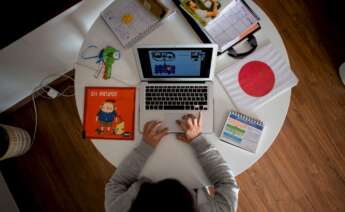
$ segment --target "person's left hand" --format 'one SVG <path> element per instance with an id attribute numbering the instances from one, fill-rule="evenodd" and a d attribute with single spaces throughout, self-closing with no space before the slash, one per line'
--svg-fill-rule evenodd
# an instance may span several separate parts
<path id="1" fill-rule="evenodd" d="M 162 122 L 156 121 L 149 121 L 151 122 L 147 122 L 144 127 L 143 138 L 144 142 L 155 148 L 160 142 L 162 138 L 168 134 L 168 128 L 163 128 L 162 126 Z"/>

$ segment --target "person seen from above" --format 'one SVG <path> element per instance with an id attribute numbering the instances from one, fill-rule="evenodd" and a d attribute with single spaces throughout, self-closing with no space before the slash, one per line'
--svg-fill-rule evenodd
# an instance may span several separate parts
<path id="1" fill-rule="evenodd" d="M 146 123 L 144 129 L 142 142 L 124 159 L 106 185 L 105 192 L 105 206 L 106 212 L 210 212 L 233 212 L 237 210 L 239 188 L 234 176 L 229 167 L 216 148 L 205 139 L 201 132 L 202 121 L 200 112 L 198 118 L 191 114 L 184 115 L 181 120 L 177 120 L 177 124 L 181 127 L 184 133 L 178 134 L 176 136 L 178 140 L 190 145 L 193 149 L 206 175 L 209 179 L 212 185 L 207 187 L 203 186 L 190 191 L 187 187 L 177 180 L 173 179 L 167 179 L 157 182 L 139 176 L 147 160 L 161 141 L 168 133 L 168 129 L 163 127 L 163 123 L 158 121 L 151 121 Z"/>

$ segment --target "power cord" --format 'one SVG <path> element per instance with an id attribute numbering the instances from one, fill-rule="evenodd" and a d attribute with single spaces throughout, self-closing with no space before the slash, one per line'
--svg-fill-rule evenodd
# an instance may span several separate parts
<path id="1" fill-rule="evenodd" d="M 52 87 L 46 84 L 49 84 L 45 82 L 48 80 L 47 79 L 58 76 L 62 76 L 73 81 L 74 83 L 74 79 L 66 74 L 61 74 L 55 73 L 57 74 L 53 74 L 49 75 L 40 81 L 39 85 L 35 87 L 32 91 L 31 99 L 32 97 L 32 99 L 35 116 L 35 123 L 34 130 L 31 143 L 32 146 L 36 138 L 37 129 L 38 125 L 38 118 L 37 105 L 35 99 L 38 95 L 39 96 L 44 99 L 48 100 L 52 100 L 58 97 L 70 97 L 74 96 L 74 92 L 72 90 L 72 94 L 67 92 L 71 89 L 74 89 L 74 86 L 69 85 L 61 92 L 58 91 Z"/>
<path id="2" fill-rule="evenodd" d="M 33 105 L 35 116 L 35 123 L 34 132 L 32 138 L 31 144 L 32 146 L 36 138 L 37 127 L 38 123 L 38 119 L 37 108 L 35 100 L 34 94 L 32 94 L 32 99 Z"/>

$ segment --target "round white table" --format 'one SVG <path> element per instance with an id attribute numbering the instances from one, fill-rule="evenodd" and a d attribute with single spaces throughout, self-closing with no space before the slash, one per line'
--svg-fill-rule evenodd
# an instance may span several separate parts
<path id="1" fill-rule="evenodd" d="M 268 103 L 250 115 L 260 119 L 265 122 L 265 129 L 256 153 L 254 154 L 220 141 L 217 138 L 220 134 L 223 125 L 229 111 L 235 108 L 218 81 L 214 79 L 214 134 L 205 136 L 217 148 L 231 168 L 236 176 L 247 169 L 257 161 L 267 151 L 274 141 L 282 126 L 286 117 L 290 100 L 291 90 L 284 93 Z M 75 95 L 78 112 L 83 122 L 84 100 L 84 92 L 86 86 L 138 86 L 139 82 L 139 76 L 132 50 L 123 48 L 114 35 L 100 17 L 95 22 L 89 31 L 84 41 L 81 51 L 85 49 L 90 45 L 95 45 L 100 48 L 111 46 L 120 50 L 121 54 L 121 59 L 113 64 L 112 69 L 112 79 L 108 80 L 95 79 L 94 75 L 96 70 L 85 61 L 80 58 L 75 66 Z M 193 188 L 200 185 L 200 183 L 207 184 L 208 181 L 192 151 L 191 147 L 186 144 L 177 141 L 174 134 L 170 134 L 165 137 L 147 162 L 142 172 L 143 175 L 154 180 L 159 180 L 167 178 L 174 178 L 178 179 L 190 188 Z M 141 44 L 181 44 L 200 43 L 200 40 L 172 2 L 166 1 L 169 6 L 176 9 L 177 13 L 164 22 L 160 27 L 151 33 L 139 42 Z M 141 142 L 141 135 L 138 130 L 138 101 L 137 97 L 135 124 L 135 141 L 101 140 L 92 139 L 92 142 L 101 154 L 111 163 L 116 167 L 126 157 L 129 152 Z M 259 16 L 262 29 L 255 34 L 258 42 L 258 48 L 270 40 L 277 49 L 280 50 L 289 64 L 288 56 L 282 40 L 277 30 L 267 16 L 254 2 L 247 0 L 248 3 Z M 217 57 L 216 72 L 217 73 L 236 61 L 226 54 Z M 137 96 L 141 95 L 137 92 Z"/>

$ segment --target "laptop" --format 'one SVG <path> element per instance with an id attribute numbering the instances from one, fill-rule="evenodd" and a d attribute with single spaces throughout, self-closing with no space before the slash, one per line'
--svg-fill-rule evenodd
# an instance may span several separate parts
<path id="1" fill-rule="evenodd" d="M 203 120 L 202 133 L 213 133 L 213 81 L 217 52 L 217 45 L 213 44 L 194 44 L 192 45 L 146 45 L 134 47 L 134 53 L 139 70 L 141 82 L 140 86 L 139 119 L 140 132 L 143 132 L 145 123 L 152 120 L 162 121 L 164 126 L 169 128 L 169 132 L 175 133 L 182 132 L 176 121 L 186 114 L 192 114 L 196 116 L 200 113 Z"/>

